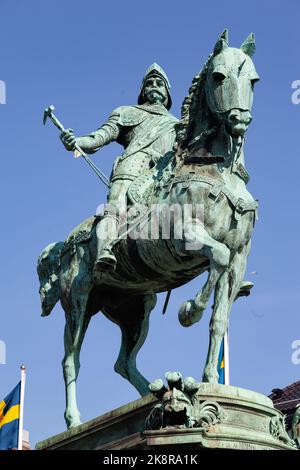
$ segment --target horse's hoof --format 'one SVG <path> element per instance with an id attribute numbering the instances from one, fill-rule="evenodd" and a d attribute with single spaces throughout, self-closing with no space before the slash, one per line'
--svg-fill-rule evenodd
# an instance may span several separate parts
<path id="1" fill-rule="evenodd" d="M 240 297 L 247 296 L 251 295 L 250 294 L 251 289 L 255 286 L 254 285 L 251 281 L 243 281 L 240 286 L 240 289 L 235 298 L 235 300 Z"/>
<path id="2" fill-rule="evenodd" d="M 179 321 L 182 326 L 187 327 L 191 326 L 194 322 L 192 320 L 192 314 L 191 310 L 193 309 L 193 305 L 194 301 L 193 300 L 189 300 L 185 302 L 184 302 L 180 308 L 178 315 Z"/>
<path id="3" fill-rule="evenodd" d="M 82 424 L 80 418 L 80 416 L 65 415 L 65 420 L 67 427 L 67 429 L 70 429 L 78 426 Z"/>
<path id="4" fill-rule="evenodd" d="M 74 421 L 67 426 L 69 430 L 70 429 L 74 428 L 82 424 L 80 420 L 75 420 L 77 421 Z"/>

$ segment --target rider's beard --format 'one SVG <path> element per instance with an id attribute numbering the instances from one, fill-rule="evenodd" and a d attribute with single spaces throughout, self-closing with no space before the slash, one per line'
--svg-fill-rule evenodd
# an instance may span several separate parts
<path id="1" fill-rule="evenodd" d="M 152 104 L 163 104 L 165 100 L 165 98 L 159 91 L 155 90 L 152 90 L 147 93 L 148 102 Z"/>

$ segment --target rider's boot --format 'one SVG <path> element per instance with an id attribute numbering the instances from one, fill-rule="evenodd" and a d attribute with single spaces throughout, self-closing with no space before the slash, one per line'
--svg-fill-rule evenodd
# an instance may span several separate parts
<path id="1" fill-rule="evenodd" d="M 96 260 L 94 266 L 94 274 L 96 278 L 98 274 L 104 271 L 114 271 L 116 267 L 117 261 L 112 251 L 111 246 L 112 242 L 116 239 L 117 235 L 117 229 L 118 217 L 108 214 L 104 214 L 104 217 L 100 221 L 96 229 L 97 239 L 97 251 Z"/>
<path id="2" fill-rule="evenodd" d="M 109 247 L 109 246 L 102 248 L 97 255 L 97 258 L 95 262 L 94 269 L 96 271 L 114 271 L 116 267 L 117 263 L 117 261 L 113 253 Z"/>

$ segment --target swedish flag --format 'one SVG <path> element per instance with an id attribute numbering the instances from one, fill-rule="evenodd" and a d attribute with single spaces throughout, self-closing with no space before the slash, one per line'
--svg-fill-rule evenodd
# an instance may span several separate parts
<path id="1" fill-rule="evenodd" d="M 0 402 L 0 450 L 7 450 L 15 448 L 16 450 L 18 447 L 18 438 L 19 430 L 20 412 L 21 390 L 21 380 L 18 384 L 10 393 L 5 399 Z"/>
<path id="2" fill-rule="evenodd" d="M 219 378 L 218 383 L 223 384 L 225 384 L 225 370 L 224 366 L 225 366 L 224 347 L 224 339 L 223 337 L 221 344 L 218 361 L 218 366 L 217 371 L 218 369 Z"/>

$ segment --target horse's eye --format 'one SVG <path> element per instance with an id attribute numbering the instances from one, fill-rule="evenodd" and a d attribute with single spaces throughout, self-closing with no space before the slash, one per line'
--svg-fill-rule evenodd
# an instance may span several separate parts
<path id="1" fill-rule="evenodd" d="M 224 74 L 220 72 L 213 72 L 213 78 L 216 83 L 220 83 L 226 78 Z"/>

